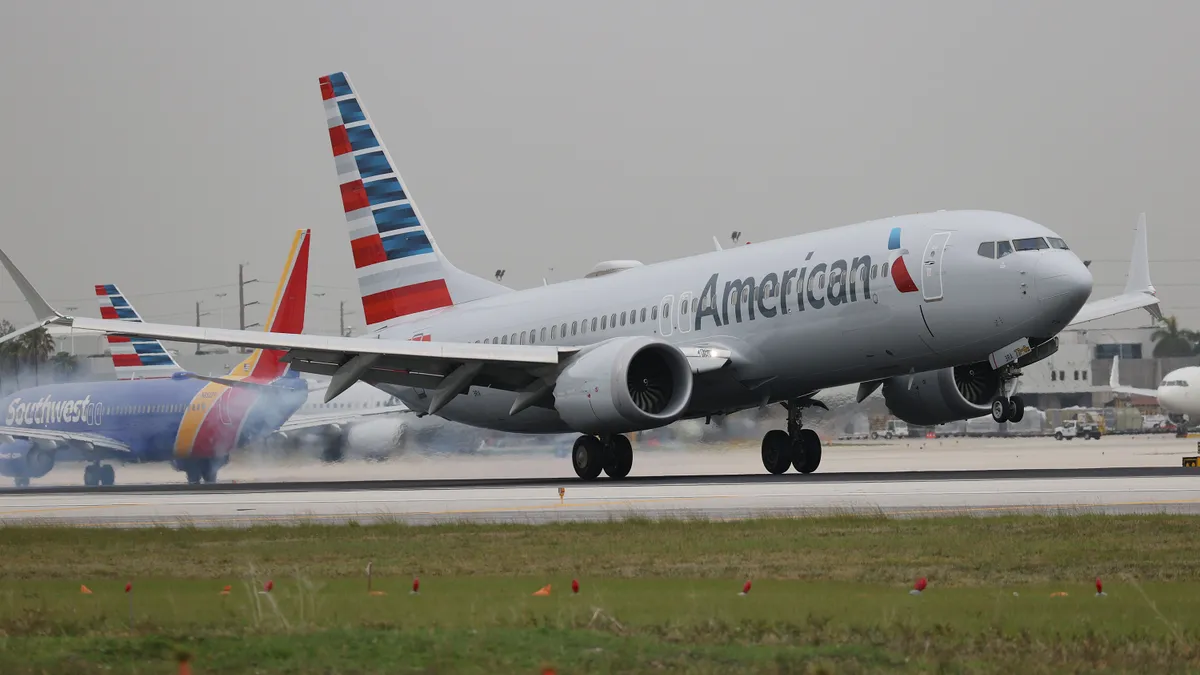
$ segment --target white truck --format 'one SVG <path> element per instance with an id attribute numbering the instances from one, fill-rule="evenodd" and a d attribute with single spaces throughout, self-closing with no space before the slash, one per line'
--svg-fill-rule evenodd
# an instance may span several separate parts
<path id="1" fill-rule="evenodd" d="M 1056 427 L 1054 436 L 1056 440 L 1071 440 L 1078 437 L 1085 439 L 1091 438 L 1098 441 L 1102 436 L 1100 428 L 1096 425 L 1091 423 L 1082 423 L 1077 420 L 1067 420 L 1062 423 L 1062 426 Z"/>
<path id="2" fill-rule="evenodd" d="M 909 434 L 909 429 L 907 423 L 903 421 L 894 419 L 890 419 L 880 428 L 871 430 L 871 439 L 877 439 L 881 438 L 892 439 L 896 437 L 907 437 Z"/>

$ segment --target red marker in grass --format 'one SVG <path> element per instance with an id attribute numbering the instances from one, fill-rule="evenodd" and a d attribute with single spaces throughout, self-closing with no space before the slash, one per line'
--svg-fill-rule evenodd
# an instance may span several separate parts
<path id="1" fill-rule="evenodd" d="M 743 585 L 742 590 L 739 594 L 741 596 L 747 596 L 751 589 L 752 584 L 751 580 L 747 580 Z"/>
<path id="2" fill-rule="evenodd" d="M 910 594 L 915 595 L 919 595 L 926 589 L 927 585 L 927 581 L 925 577 L 920 577 L 922 578 L 917 579 L 912 590 L 911 589 Z"/>

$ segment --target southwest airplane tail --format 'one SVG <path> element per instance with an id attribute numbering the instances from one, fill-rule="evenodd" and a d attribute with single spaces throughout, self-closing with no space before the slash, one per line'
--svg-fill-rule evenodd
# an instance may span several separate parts
<path id="1" fill-rule="evenodd" d="M 187 474 L 188 482 L 213 482 L 230 453 L 276 432 L 304 402 L 308 394 L 307 385 L 283 360 L 284 350 L 256 349 L 226 377 L 209 377 L 183 371 L 155 338 L 109 336 L 119 379 L 115 381 L 48 385 L 20 391 L 0 402 L 5 418 L 0 428 L 0 474 L 13 477 L 20 487 L 46 474 L 61 460 L 85 460 L 84 482 L 88 485 L 111 485 L 115 480 L 114 467 L 103 460 L 143 462 L 168 461 Z M 307 229 L 296 232 L 265 325 L 270 333 L 299 334 L 304 326 L 310 240 Z M 147 325 L 113 284 L 96 286 L 102 317 L 132 326 Z"/>
<path id="2" fill-rule="evenodd" d="M 504 293 L 511 290 L 499 284 L 464 272 L 452 265 L 436 244 L 390 154 L 382 142 L 359 96 L 344 73 L 339 72 L 319 78 L 343 207 L 348 225 L 355 268 L 357 273 L 366 324 L 369 331 L 378 332 L 409 316 Z"/>

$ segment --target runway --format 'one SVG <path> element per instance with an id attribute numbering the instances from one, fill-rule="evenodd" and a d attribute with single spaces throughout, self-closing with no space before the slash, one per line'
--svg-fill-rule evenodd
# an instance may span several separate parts
<path id="1" fill-rule="evenodd" d="M 799 516 L 852 512 L 885 513 L 901 516 L 991 515 L 1017 512 L 1200 513 L 1200 470 L 1181 468 L 1179 457 L 1195 448 L 1195 441 L 1149 437 L 1131 438 L 1109 437 L 1100 442 L 1067 444 L 1039 439 L 975 440 L 935 443 L 898 442 L 827 448 L 831 471 L 775 476 L 763 474 L 753 449 L 662 450 L 639 457 L 641 473 L 626 480 L 583 483 L 570 475 L 569 460 L 546 453 L 522 457 L 411 458 L 382 464 L 231 466 L 228 474 L 259 478 L 208 486 L 185 486 L 165 467 L 123 467 L 121 475 L 142 471 L 159 483 L 129 484 L 100 489 L 63 485 L 0 492 L 0 523 L 133 527 L 156 526 L 237 526 L 306 522 L 338 523 L 391 521 L 418 524 L 457 522 L 541 523 L 602 520 L 627 517 L 735 519 L 766 515 Z"/>

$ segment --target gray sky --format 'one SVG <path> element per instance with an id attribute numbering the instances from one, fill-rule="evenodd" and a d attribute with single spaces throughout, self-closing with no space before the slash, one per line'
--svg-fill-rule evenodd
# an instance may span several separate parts
<path id="1" fill-rule="evenodd" d="M 338 298 L 360 310 L 316 78 L 340 69 L 351 75 L 442 248 L 459 267 L 485 276 L 506 267 L 506 282 L 519 288 L 582 275 L 600 259 L 635 258 L 647 262 L 701 252 L 736 229 L 753 242 L 891 215 L 944 208 L 985 208 L 1017 213 L 1056 229 L 1092 266 L 1098 296 L 1119 292 L 1138 212 L 1148 212 L 1153 276 L 1167 312 L 1200 329 L 1198 206 L 1200 3 L 1067 1 L 600 2 L 296 2 L 11 2 L 0 4 L 0 84 L 7 103 L 0 111 L 3 245 L 50 298 L 97 316 L 91 285 L 117 282 L 148 319 L 190 323 L 196 299 L 232 326 L 236 263 L 243 259 L 264 282 L 248 297 L 267 301 L 294 228 L 313 228 L 312 291 L 309 330 L 336 332 Z M 0 315 L 22 323 L 30 316 L 6 274 L 0 281 Z M 1105 325 L 1144 324 L 1141 314 Z"/>

